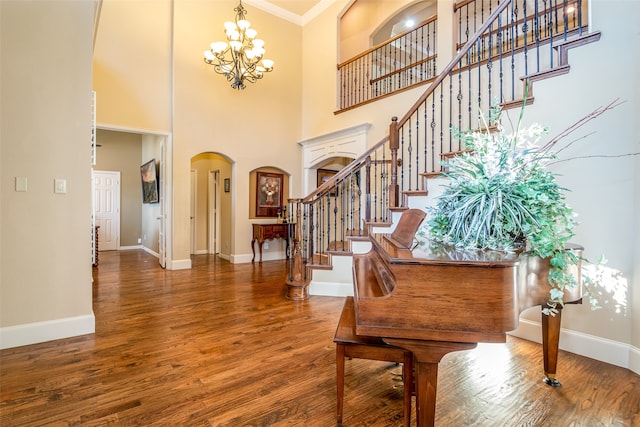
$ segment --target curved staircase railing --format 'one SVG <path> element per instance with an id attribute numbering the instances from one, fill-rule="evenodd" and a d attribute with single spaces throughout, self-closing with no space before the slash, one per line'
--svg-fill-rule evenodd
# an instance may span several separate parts
<path id="1" fill-rule="evenodd" d="M 295 236 L 287 283 L 287 298 L 305 300 L 312 269 L 331 269 L 331 256 L 338 254 L 351 254 L 351 240 L 365 238 L 371 225 L 391 225 L 392 212 L 406 210 L 410 196 L 428 195 L 427 180 L 442 173 L 441 159 L 454 155 L 464 149 L 454 137 L 454 129 L 479 129 L 479 113 L 487 114 L 497 102 L 505 109 L 523 105 L 525 87 L 529 87 L 526 103 L 534 102 L 532 84 L 537 80 L 569 72 L 567 49 L 598 40 L 601 33 L 586 33 L 583 18 L 587 0 L 465 0 L 454 5 L 460 40 L 465 42 L 455 56 L 402 117 L 392 119 L 388 135 L 304 198 L 289 200 L 290 221 L 295 223 Z"/>

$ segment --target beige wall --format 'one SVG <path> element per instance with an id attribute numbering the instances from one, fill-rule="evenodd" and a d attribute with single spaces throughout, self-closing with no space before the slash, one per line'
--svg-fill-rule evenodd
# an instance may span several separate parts
<path id="1" fill-rule="evenodd" d="M 171 131 L 171 0 L 138 1 L 134 0 L 104 0 L 102 4 L 93 60 L 93 88 L 97 94 L 97 120 L 100 124 L 140 130 Z"/>
<path id="2" fill-rule="evenodd" d="M 208 2 L 196 1 L 181 1 L 176 3 L 174 27 L 175 65 L 174 169 L 174 260 L 189 258 L 189 174 L 191 157 L 201 152 L 214 152 L 226 155 L 234 164 L 232 183 L 232 227 L 233 233 L 230 251 L 232 261 L 250 261 L 251 224 L 249 217 L 250 171 L 263 166 L 275 167 L 292 176 L 292 195 L 299 196 L 301 186 L 298 141 L 300 137 L 301 69 L 301 27 L 270 15 L 249 5 L 247 18 L 265 40 L 266 56 L 276 61 L 274 71 L 242 91 L 233 90 L 225 78 L 214 73 L 211 66 L 204 63 L 201 56 L 209 43 L 223 38 L 222 21 L 233 18 L 233 9 L 237 3 L 230 1 Z"/>
<path id="3" fill-rule="evenodd" d="M 92 307 L 92 289 L 90 240 L 91 218 L 90 164 L 91 72 L 93 2 L 65 1 L 18 1 L 2 0 L 0 4 L 1 78 L 0 206 L 0 333 L 3 347 L 93 332 L 95 328 Z M 54 194 L 54 179 L 66 179 L 67 194 Z M 27 181 L 27 192 L 18 192 L 15 188 L 15 177 L 24 177 Z"/>
<path id="4" fill-rule="evenodd" d="M 110 171 L 117 171 L 121 172 L 120 193 L 120 246 L 138 246 L 138 238 L 142 238 L 142 221 L 141 216 L 142 204 L 140 174 L 140 165 L 144 163 L 141 158 L 142 136 L 138 134 L 104 130 L 98 129 L 97 134 L 97 142 L 100 146 L 97 151 L 95 170 Z"/>
<path id="5" fill-rule="evenodd" d="M 94 87 L 98 92 L 98 121 L 124 127 L 162 130 L 170 133 L 173 146 L 173 222 L 169 228 L 174 240 L 173 260 L 189 259 L 189 190 L 191 157 L 209 151 L 224 154 L 235 164 L 231 178 L 231 260 L 239 261 L 250 252 L 249 188 L 251 171 L 264 166 L 279 168 L 291 176 L 291 196 L 301 196 L 299 141 L 363 123 L 372 123 L 368 141 L 371 145 L 387 134 L 391 116 L 402 115 L 422 89 L 409 91 L 336 116 L 336 65 L 338 61 L 337 18 L 345 9 L 349 0 L 339 0 L 302 28 L 248 6 L 249 18 L 266 41 L 267 54 L 276 61 L 275 71 L 244 91 L 235 93 L 221 76 L 215 75 L 199 56 L 209 42 L 222 37 L 221 22 L 231 17 L 235 1 L 175 0 L 173 17 L 170 1 L 105 1 L 94 57 Z M 5 327 L 80 318 L 80 329 L 91 321 L 91 272 L 87 238 L 90 212 L 90 169 L 85 153 L 89 138 L 88 111 L 90 101 L 92 2 L 64 1 L 5 1 L 0 2 L 2 81 L 0 224 L 0 323 L 5 340 Z M 560 130 L 582 115 L 618 96 L 627 103 L 585 129 L 598 132 L 588 140 L 588 153 L 640 151 L 636 122 L 639 115 L 637 75 L 638 67 L 638 3 L 631 0 L 591 0 L 593 28 L 604 31 L 600 42 L 570 52 L 571 74 L 536 85 L 536 102 L 527 118 Z M 623 273 L 627 281 L 624 310 L 617 311 L 609 304 L 600 312 L 590 312 L 586 306 L 568 307 L 563 320 L 567 329 L 640 347 L 639 249 L 640 186 L 639 159 L 579 160 L 562 169 L 562 182 L 573 190 L 569 200 L 581 217 L 576 241 L 585 245 L 589 258 L 605 252 L 610 266 Z M 53 194 L 53 178 L 67 178 L 68 194 Z M 28 178 L 28 192 L 15 192 L 15 176 Z M 56 248 L 33 263 L 34 247 Z M 544 93 L 565 94 L 544 102 Z"/>
<path id="6" fill-rule="evenodd" d="M 359 0 L 354 2 L 342 16 L 340 20 L 339 28 L 340 32 L 339 51 L 340 60 L 337 62 L 343 62 L 372 47 L 372 38 L 377 29 L 384 24 L 393 16 L 411 4 L 417 2 L 414 0 L 387 0 L 383 1 L 371 0 Z"/>
<path id="7" fill-rule="evenodd" d="M 173 186 L 172 262 L 188 266 L 190 249 L 190 229 L 189 210 L 191 158 L 200 152 L 217 152 L 231 159 L 235 165 L 232 178 L 230 259 L 237 262 L 250 259 L 251 225 L 249 221 L 249 173 L 256 168 L 266 166 L 280 168 L 293 177 L 290 196 L 300 196 L 301 183 L 298 141 L 300 137 L 302 82 L 301 63 L 302 29 L 298 26 L 249 6 L 247 16 L 266 43 L 267 56 L 275 61 L 275 70 L 256 84 L 251 84 L 243 91 L 234 91 L 224 77 L 218 75 L 202 60 L 202 53 L 211 42 L 224 37 L 222 22 L 233 18 L 235 1 L 175 0 L 172 14 L 170 1 L 146 2 L 106 0 L 103 5 L 94 58 L 94 86 L 98 92 L 98 122 L 112 126 L 139 129 L 167 130 L 172 133 Z M 164 37 L 171 34 L 174 40 L 168 40 Z"/>

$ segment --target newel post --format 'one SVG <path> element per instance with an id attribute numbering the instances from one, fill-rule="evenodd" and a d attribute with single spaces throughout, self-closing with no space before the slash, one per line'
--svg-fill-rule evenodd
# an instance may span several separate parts
<path id="1" fill-rule="evenodd" d="M 290 237 L 293 241 L 293 253 L 289 261 L 288 276 L 286 282 L 286 298 L 293 300 L 304 300 L 308 298 L 308 283 L 306 283 L 304 276 L 304 270 L 300 240 L 302 237 L 302 199 L 288 199 L 290 206 L 295 206 L 295 222 L 290 225 Z"/>
<path id="2" fill-rule="evenodd" d="M 389 128 L 389 145 L 391 153 L 391 174 L 389 188 L 389 207 L 397 207 L 399 203 L 399 187 L 397 181 L 398 155 L 399 141 L 398 117 L 394 116 Z"/>

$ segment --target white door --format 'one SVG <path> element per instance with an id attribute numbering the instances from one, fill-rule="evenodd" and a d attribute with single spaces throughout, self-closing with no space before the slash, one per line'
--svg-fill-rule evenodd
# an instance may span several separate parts
<path id="1" fill-rule="evenodd" d="M 209 254 L 216 254 L 220 252 L 220 217 L 219 213 L 220 197 L 220 181 L 219 177 L 220 173 L 218 170 L 213 171 L 209 171 L 208 190 L 208 226 L 209 230 L 208 247 Z"/>
<path id="2" fill-rule="evenodd" d="M 120 171 L 94 171 L 94 200 L 95 218 L 96 226 L 99 226 L 98 233 L 98 248 L 100 251 L 111 250 L 118 250 L 119 246 L 120 224 Z"/>
<path id="3" fill-rule="evenodd" d="M 191 241 L 191 249 L 190 254 L 197 254 L 197 241 L 196 218 L 197 194 L 197 170 L 191 169 L 191 189 L 190 212 Z"/>

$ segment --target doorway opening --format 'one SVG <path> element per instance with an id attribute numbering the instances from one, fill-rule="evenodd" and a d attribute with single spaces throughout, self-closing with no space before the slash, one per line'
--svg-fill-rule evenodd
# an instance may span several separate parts
<path id="1" fill-rule="evenodd" d="M 192 224 L 191 233 L 191 254 L 214 254 L 229 261 L 232 251 L 232 211 L 234 192 L 234 188 L 232 180 L 233 163 L 228 157 L 220 153 L 208 152 L 203 152 L 191 158 L 191 220 Z"/>

